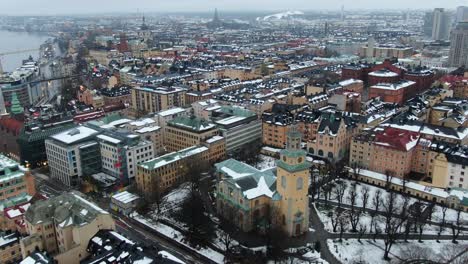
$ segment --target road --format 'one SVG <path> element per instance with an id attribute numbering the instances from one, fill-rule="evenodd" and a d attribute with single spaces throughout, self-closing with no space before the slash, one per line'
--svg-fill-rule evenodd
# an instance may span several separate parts
<path id="1" fill-rule="evenodd" d="M 114 215 L 114 218 L 116 218 L 116 230 L 120 233 L 137 242 L 154 250 L 158 250 L 159 251 L 163 250 L 168 252 L 183 261 L 187 263 L 192 263 L 199 264 L 206 263 L 194 256 L 192 252 L 187 251 L 180 247 L 176 247 L 171 243 L 168 242 L 167 239 L 156 235 L 152 232 L 148 232 L 148 231 L 128 221 L 123 220 L 118 217 Z"/>

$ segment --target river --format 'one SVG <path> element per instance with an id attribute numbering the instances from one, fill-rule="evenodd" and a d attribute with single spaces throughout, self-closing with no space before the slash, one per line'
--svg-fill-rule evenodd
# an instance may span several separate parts
<path id="1" fill-rule="evenodd" d="M 33 49 L 39 49 L 41 44 L 51 37 L 42 34 L 38 34 L 23 32 L 15 32 L 0 30 L 0 53 L 16 51 L 20 50 Z M 22 64 L 22 60 L 27 59 L 31 54 L 36 61 L 39 57 L 39 50 L 33 51 L 8 55 L 0 56 L 1 63 L 4 71 L 11 71 L 21 66 Z"/>

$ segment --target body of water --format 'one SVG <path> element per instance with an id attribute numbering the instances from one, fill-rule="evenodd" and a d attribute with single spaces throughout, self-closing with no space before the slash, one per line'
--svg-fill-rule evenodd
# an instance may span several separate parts
<path id="1" fill-rule="evenodd" d="M 12 32 L 8 31 L 0 30 L 0 53 L 8 52 L 31 49 L 39 49 L 41 44 L 51 37 L 45 35 L 23 32 Z M 39 57 L 39 50 L 33 51 L 8 55 L 0 56 L 1 63 L 4 71 L 11 71 L 21 66 L 22 64 L 22 60 L 27 59 L 31 55 L 36 61 Z"/>

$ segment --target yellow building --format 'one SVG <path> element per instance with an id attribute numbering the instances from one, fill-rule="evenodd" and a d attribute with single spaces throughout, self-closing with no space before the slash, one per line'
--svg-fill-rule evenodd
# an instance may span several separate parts
<path id="1" fill-rule="evenodd" d="M 185 101 L 186 89 L 175 87 L 136 87 L 131 90 L 132 100 L 132 109 L 138 113 L 154 113 L 158 112 L 162 110 L 166 110 L 175 107 L 181 107 L 185 106 Z"/>
<path id="2" fill-rule="evenodd" d="M 308 195 L 310 163 L 306 161 L 306 152 L 300 148 L 301 142 L 301 136 L 296 127 L 292 127 L 287 134 L 286 149 L 281 151 L 280 158 L 277 162 L 276 175 L 273 168 L 269 170 L 259 170 L 247 164 L 231 159 L 215 164 L 219 181 L 217 187 L 217 209 L 220 216 L 228 220 L 245 232 L 254 230 L 263 231 L 270 226 L 281 230 L 288 236 L 298 236 L 308 231 L 309 223 L 309 204 Z"/>
<path id="3" fill-rule="evenodd" d="M 136 179 L 137 188 L 141 191 L 146 198 L 152 200 L 171 189 L 188 180 L 188 171 L 190 164 L 196 161 L 200 164 L 209 160 L 209 148 L 205 146 L 193 146 L 188 148 L 161 156 L 138 165 Z"/>
<path id="4" fill-rule="evenodd" d="M 0 263 L 18 263 L 20 262 L 22 258 L 21 254 L 21 250 L 19 242 L 20 240 L 20 235 L 16 233 L 0 233 Z"/>
<path id="5" fill-rule="evenodd" d="M 177 151 L 190 147 L 202 144 L 206 140 L 218 134 L 218 130 L 214 124 L 207 121 L 203 119 L 197 118 L 194 116 L 189 117 L 185 116 L 180 116 L 168 122 L 165 128 L 164 137 L 164 143 L 166 150 L 170 152 Z"/>
<path id="6" fill-rule="evenodd" d="M 42 201 L 39 201 L 30 206 L 25 215 L 25 221 L 27 232 L 31 235 L 21 240 L 21 247 L 27 249 L 42 248 L 52 255 L 58 264 L 77 264 L 88 256 L 87 247 L 90 239 L 100 230 L 115 230 L 115 225 L 114 220 L 110 214 L 82 197 L 80 193 L 74 191 Z M 23 257 L 27 256 L 28 252 L 24 251 Z"/>

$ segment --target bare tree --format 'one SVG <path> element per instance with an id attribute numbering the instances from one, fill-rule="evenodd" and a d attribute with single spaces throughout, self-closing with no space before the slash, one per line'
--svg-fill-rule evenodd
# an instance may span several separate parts
<path id="1" fill-rule="evenodd" d="M 382 202 L 381 195 L 382 193 L 380 189 L 376 191 L 373 198 L 372 202 L 374 207 L 374 210 L 378 212 L 380 208 L 380 206 Z"/>
<path id="2" fill-rule="evenodd" d="M 356 183 L 352 183 L 351 186 L 351 190 L 350 190 L 347 198 L 351 207 L 349 216 L 352 229 L 352 232 L 357 232 L 357 227 L 362 211 L 356 209 L 356 204 L 358 196 Z"/>
<path id="3" fill-rule="evenodd" d="M 339 241 L 342 242 L 343 233 L 345 232 L 348 225 L 348 224 L 345 218 L 344 217 L 340 217 L 338 220 L 339 224 Z"/>
<path id="4" fill-rule="evenodd" d="M 374 195 L 372 201 L 372 203 L 374 207 L 374 212 L 371 212 L 371 217 L 370 230 L 368 231 L 372 232 L 372 228 L 374 223 L 374 220 L 379 211 L 382 202 L 381 195 L 381 190 L 377 190 Z"/>
<path id="5" fill-rule="evenodd" d="M 340 208 L 336 208 L 333 214 L 333 212 L 328 213 L 331 220 L 333 231 L 335 233 L 337 232 L 337 228 L 339 224 L 339 219 L 343 218 L 342 217 L 343 212 Z"/>
<path id="6" fill-rule="evenodd" d="M 376 237 L 382 232 L 377 222 L 374 222 L 374 230 L 373 241 L 376 242 Z"/>
<path id="7" fill-rule="evenodd" d="M 389 254 L 392 247 L 397 238 L 400 227 L 404 222 L 406 218 L 401 218 L 395 216 L 398 210 L 397 199 L 396 201 L 397 196 L 394 192 L 390 192 L 387 194 L 387 198 L 384 204 L 383 203 L 385 221 L 385 225 L 384 234 L 385 232 L 384 241 L 384 254 L 383 258 L 386 260 L 389 260 Z"/>
<path id="8" fill-rule="evenodd" d="M 417 263 L 425 263 L 425 261 L 430 260 L 433 258 L 431 251 L 429 248 L 424 248 L 417 245 L 413 245 L 406 247 L 402 248 L 400 255 L 400 259 L 402 259 L 397 263 L 401 263 L 401 264 L 416 260 L 421 261 Z"/>
<path id="9" fill-rule="evenodd" d="M 366 225 L 361 223 L 360 225 L 359 223 L 358 236 L 358 242 L 361 242 L 361 239 L 364 235 L 367 229 Z"/>
<path id="10" fill-rule="evenodd" d="M 439 263 L 461 264 L 465 264 L 468 263 L 468 248 L 465 247 L 467 246 L 461 245 L 446 245 L 442 248 L 441 252 L 441 256 L 439 260 L 438 259 Z"/>
<path id="11" fill-rule="evenodd" d="M 452 242 L 456 244 L 458 243 L 457 239 L 461 231 L 462 226 L 461 219 L 461 214 L 462 210 L 461 206 L 459 206 L 456 208 L 457 212 L 457 217 L 456 221 L 452 222 L 450 225 L 450 227 L 452 231 Z"/>
<path id="12" fill-rule="evenodd" d="M 228 260 L 231 254 L 232 244 L 234 240 L 229 232 L 222 232 L 221 233 L 219 236 L 219 238 L 221 242 L 224 246 L 225 255 Z"/>
<path id="13" fill-rule="evenodd" d="M 322 185 L 322 189 L 324 196 L 326 204 L 330 198 L 331 194 L 333 190 L 332 186 L 330 185 L 332 184 L 325 184 L 323 187 Z"/>
<path id="14" fill-rule="evenodd" d="M 386 184 L 385 187 L 388 191 L 389 190 L 392 182 L 392 180 L 394 176 L 394 172 L 390 170 L 386 170 L 385 173 Z"/>
<path id="15" fill-rule="evenodd" d="M 365 211 L 367 207 L 368 200 L 370 195 L 369 193 L 370 189 L 368 186 L 365 186 L 361 188 L 361 198 L 363 211 Z"/>
<path id="16" fill-rule="evenodd" d="M 409 181 L 409 175 L 405 174 L 402 179 L 402 190 L 403 196 L 408 196 L 407 189 L 407 184 Z"/>
<path id="17" fill-rule="evenodd" d="M 437 241 L 439 240 L 441 234 L 442 234 L 445 229 L 446 221 L 446 214 L 448 207 L 444 204 L 441 205 L 442 216 L 442 220 L 440 224 L 439 229 Z"/>
<path id="18" fill-rule="evenodd" d="M 354 211 L 355 209 L 358 196 L 357 189 L 357 185 L 354 181 L 354 183 L 351 183 L 351 187 L 347 197 L 347 201 L 348 200 L 351 207 L 351 211 Z"/>
<path id="19" fill-rule="evenodd" d="M 340 181 L 334 189 L 334 193 L 338 202 L 338 206 L 340 209 L 343 202 L 344 195 L 347 188 L 347 183 L 343 181 Z"/>

